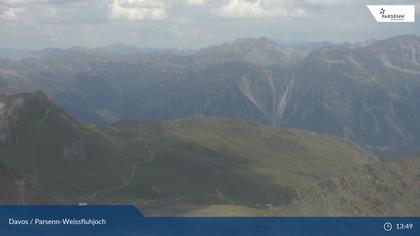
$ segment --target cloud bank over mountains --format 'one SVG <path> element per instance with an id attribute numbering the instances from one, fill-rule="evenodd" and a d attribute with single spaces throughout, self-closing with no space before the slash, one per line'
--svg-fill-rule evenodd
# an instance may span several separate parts
<path id="1" fill-rule="evenodd" d="M 78 0 L 0 0 L 0 33 L 3 37 L 0 41 L 2 47 L 22 47 L 35 48 L 51 46 L 66 47 L 75 45 L 96 46 L 121 42 L 128 44 L 144 45 L 154 47 L 168 47 L 195 48 L 231 40 L 241 37 L 259 37 L 264 36 L 284 40 L 313 40 L 350 41 L 388 37 L 392 33 L 399 34 L 418 33 L 420 28 L 418 23 L 407 25 L 377 25 L 366 8 L 366 4 L 395 4 L 395 1 L 333 0 L 92 0 L 88 1 Z M 413 4 L 420 5 L 420 0 L 416 0 Z M 32 42 L 22 40 L 32 37 Z"/>
<path id="2" fill-rule="evenodd" d="M 74 10 L 88 6 L 103 8 L 107 5 L 108 11 L 104 14 L 108 13 L 109 19 L 119 20 L 140 21 L 148 21 L 165 20 L 168 16 L 169 9 L 175 6 L 183 5 L 186 7 L 206 7 L 212 15 L 227 18 L 254 18 L 277 17 L 299 17 L 305 15 L 304 5 L 331 5 L 334 3 L 343 2 L 343 0 L 308 0 L 304 1 L 290 0 L 188 0 L 177 0 L 173 1 L 155 0 L 111 0 L 99 1 L 95 0 L 88 3 L 78 0 L 2 0 L 0 3 L 2 20 L 23 20 L 23 15 L 30 16 L 34 11 L 47 10 L 54 10 L 59 11 L 62 4 L 66 4 L 66 6 Z"/>

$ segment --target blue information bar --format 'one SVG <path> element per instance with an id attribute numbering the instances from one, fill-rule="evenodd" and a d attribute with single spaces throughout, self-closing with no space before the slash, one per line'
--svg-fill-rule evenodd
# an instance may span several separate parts
<path id="1" fill-rule="evenodd" d="M 407 235 L 420 236 L 420 217 L 219 217 L 144 217 L 134 206 L 0 206 L 0 235 L 11 236 L 68 236 L 87 236 L 152 235 L 178 236 L 176 235 L 213 236 L 225 235 L 229 236 L 264 235 L 284 235 L 291 236 L 295 235 L 326 236 L 330 235 L 335 236 L 390 235 Z"/>

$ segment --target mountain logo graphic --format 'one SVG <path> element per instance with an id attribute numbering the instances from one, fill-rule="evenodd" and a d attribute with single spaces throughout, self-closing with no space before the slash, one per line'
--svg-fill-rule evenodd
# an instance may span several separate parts
<path id="1" fill-rule="evenodd" d="M 382 15 L 386 14 L 385 13 L 385 9 L 383 8 L 381 8 L 380 13 Z"/>

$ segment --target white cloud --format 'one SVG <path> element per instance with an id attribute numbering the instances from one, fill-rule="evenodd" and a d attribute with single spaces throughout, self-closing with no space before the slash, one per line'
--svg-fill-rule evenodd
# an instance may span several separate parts
<path id="1" fill-rule="evenodd" d="M 29 4 L 44 3 L 48 2 L 48 0 L 0 0 L 0 5 L 17 6 L 21 6 Z"/>
<path id="2" fill-rule="evenodd" d="M 252 1 L 240 0 L 231 0 L 226 4 L 220 7 L 212 10 L 213 13 L 222 17 L 227 18 L 258 18 L 281 17 L 287 17 L 304 16 L 305 12 L 303 9 L 295 7 L 293 3 L 294 1 L 285 0 L 271 1 L 256 0 Z"/>
<path id="3" fill-rule="evenodd" d="M 307 3 L 309 5 L 319 6 L 323 7 L 334 6 L 340 4 L 346 3 L 349 1 L 347 0 L 306 0 L 305 3 Z"/>
<path id="4" fill-rule="evenodd" d="M 22 15 L 25 11 L 25 9 L 23 8 L 7 8 L 4 10 L 0 10 L 0 21 L 16 21 L 21 19 Z"/>
<path id="5" fill-rule="evenodd" d="M 205 0 L 187 0 L 186 4 L 188 5 L 203 6 L 207 4 L 207 1 Z"/>
<path id="6" fill-rule="evenodd" d="M 27 0 L 0 0 L 0 5 L 19 5 L 27 2 Z"/>
<path id="7" fill-rule="evenodd" d="M 83 0 L 0 0 L 0 5 L 17 6 L 21 6 L 25 5 L 26 6 L 30 5 L 43 4 L 63 4 L 70 3 L 83 2 Z"/>
<path id="8" fill-rule="evenodd" d="M 0 0 L 0 20 L 5 21 L 17 21 L 29 23 L 59 23 L 70 22 L 77 13 L 79 12 L 78 9 L 83 1 L 81 0 Z M 93 0 L 85 2 L 94 2 Z"/>
<path id="9" fill-rule="evenodd" d="M 111 18 L 113 19 L 133 21 L 157 21 L 166 19 L 167 17 L 166 5 L 163 1 L 155 0 L 115 0 L 110 4 L 111 14 Z"/>

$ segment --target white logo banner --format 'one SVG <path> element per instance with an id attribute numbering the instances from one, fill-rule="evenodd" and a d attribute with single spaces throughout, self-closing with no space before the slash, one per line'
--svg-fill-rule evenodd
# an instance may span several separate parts
<path id="1" fill-rule="evenodd" d="M 377 22 L 381 22 L 385 23 L 389 22 L 396 23 L 411 22 L 415 22 L 415 5 L 367 5 L 367 6 L 372 14 L 375 18 Z"/>

